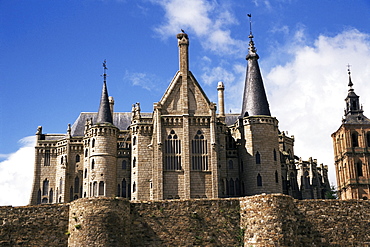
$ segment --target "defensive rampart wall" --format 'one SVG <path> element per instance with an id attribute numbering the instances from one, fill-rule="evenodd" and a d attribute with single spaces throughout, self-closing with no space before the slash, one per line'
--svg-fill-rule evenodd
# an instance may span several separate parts
<path id="1" fill-rule="evenodd" d="M 0 246 L 244 246 L 370 246 L 370 201 L 356 200 L 347 201 L 329 200 L 294 200 L 290 196 L 280 195 L 262 195 L 240 198 L 205 200 L 184 200 L 133 202 L 124 199 L 106 198 L 90 198 L 80 199 L 68 204 L 60 204 L 19 207 L 0 207 Z"/>

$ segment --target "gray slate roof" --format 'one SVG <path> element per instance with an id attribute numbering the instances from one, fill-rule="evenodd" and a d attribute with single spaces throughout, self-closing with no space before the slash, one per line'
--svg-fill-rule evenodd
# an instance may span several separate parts
<path id="1" fill-rule="evenodd" d="M 74 136 L 82 136 L 84 135 L 84 131 L 85 125 L 87 119 L 92 119 L 93 123 L 93 124 L 97 122 L 96 121 L 98 113 L 94 112 L 82 112 L 71 127 L 71 135 Z M 121 130 L 127 130 L 131 123 L 132 112 L 115 112 L 113 115 L 113 124 L 118 128 Z M 237 120 L 239 116 L 239 114 L 226 114 L 226 118 L 225 121 L 228 126 L 234 124 Z M 150 118 L 152 117 L 152 113 L 141 113 L 142 118 Z"/>

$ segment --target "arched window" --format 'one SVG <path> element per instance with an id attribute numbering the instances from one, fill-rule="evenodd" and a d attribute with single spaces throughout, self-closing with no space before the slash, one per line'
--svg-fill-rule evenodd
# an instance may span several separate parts
<path id="1" fill-rule="evenodd" d="M 135 146 L 136 144 L 136 136 L 133 137 L 132 145 Z"/>
<path id="2" fill-rule="evenodd" d="M 49 203 L 53 203 L 53 190 L 51 187 L 49 194 Z"/>
<path id="3" fill-rule="evenodd" d="M 79 162 L 80 162 L 80 155 L 78 153 L 76 156 L 76 163 Z"/>
<path id="4" fill-rule="evenodd" d="M 97 183 L 95 180 L 93 183 L 93 192 L 92 190 L 93 194 L 91 195 L 96 196 L 97 196 Z"/>
<path id="5" fill-rule="evenodd" d="M 71 185 L 70 190 L 70 194 L 69 192 L 70 196 L 69 194 L 70 197 L 70 201 L 73 201 L 73 188 Z"/>
<path id="6" fill-rule="evenodd" d="M 208 170 L 208 144 L 202 132 L 203 131 L 198 130 L 192 141 L 192 161 L 191 159 L 192 166 L 192 170 L 204 170 L 204 171 Z"/>
<path id="7" fill-rule="evenodd" d="M 351 136 L 352 138 L 352 147 L 357 147 L 359 146 L 358 139 L 358 133 L 356 132 L 352 132 Z"/>
<path id="8" fill-rule="evenodd" d="M 85 157 L 88 157 L 88 149 L 86 149 L 85 152 Z"/>
<path id="9" fill-rule="evenodd" d="M 126 193 L 127 189 L 127 184 L 125 179 L 123 179 L 122 182 L 122 197 L 126 198 L 127 196 L 127 191 Z"/>
<path id="10" fill-rule="evenodd" d="M 50 166 L 50 150 L 45 150 L 44 157 L 44 166 Z"/>
<path id="11" fill-rule="evenodd" d="M 231 178 L 229 182 L 230 194 L 231 196 L 235 195 L 235 187 L 234 180 Z"/>
<path id="12" fill-rule="evenodd" d="M 78 193 L 79 191 L 79 177 L 77 176 L 75 177 L 74 186 L 74 193 Z"/>
<path id="13" fill-rule="evenodd" d="M 277 161 L 277 154 L 275 149 L 274 148 L 273 153 L 274 161 Z"/>
<path id="14" fill-rule="evenodd" d="M 256 160 L 256 164 L 261 164 L 261 160 L 260 153 L 257 151 L 255 156 Z"/>
<path id="15" fill-rule="evenodd" d="M 105 195 L 104 190 L 104 183 L 105 182 L 101 181 L 99 183 L 99 196 L 102 196 L 100 195 L 104 196 Z"/>
<path id="16" fill-rule="evenodd" d="M 91 169 L 94 169 L 95 165 L 95 162 L 93 158 L 91 164 Z"/>
<path id="17" fill-rule="evenodd" d="M 360 160 L 359 163 L 358 161 L 356 165 L 357 167 L 357 172 L 358 176 L 363 176 L 362 162 Z"/>
<path id="18" fill-rule="evenodd" d="M 61 176 L 59 184 L 60 191 L 60 194 L 64 193 L 63 192 L 63 186 L 62 188 L 63 184 L 63 180 Z"/>
<path id="19" fill-rule="evenodd" d="M 125 170 L 127 169 L 127 162 L 128 161 L 124 160 L 122 162 L 122 169 Z"/>
<path id="20" fill-rule="evenodd" d="M 41 204 L 41 191 L 39 188 L 37 195 L 37 204 Z"/>
<path id="21" fill-rule="evenodd" d="M 64 158 L 65 157 L 61 156 L 60 164 L 63 164 Z"/>
<path id="22" fill-rule="evenodd" d="M 260 174 L 258 172 L 257 179 L 257 186 L 262 186 L 262 178 Z"/>
<path id="23" fill-rule="evenodd" d="M 240 196 L 240 182 L 238 178 L 236 178 L 235 183 L 235 192 L 237 196 Z"/>
<path id="24" fill-rule="evenodd" d="M 91 147 L 94 148 L 95 146 L 95 139 L 93 138 L 91 143 Z"/>
<path id="25" fill-rule="evenodd" d="M 49 180 L 47 179 L 46 178 L 43 182 L 43 189 L 42 194 L 43 196 L 47 196 L 48 195 L 49 187 Z"/>
<path id="26" fill-rule="evenodd" d="M 278 177 L 278 173 L 279 172 L 275 171 L 275 182 L 278 183 L 279 181 Z"/>
<path id="27" fill-rule="evenodd" d="M 234 161 L 230 160 L 229 159 L 228 164 L 229 169 L 233 169 L 233 162 Z"/>
<path id="28" fill-rule="evenodd" d="M 48 199 L 47 198 L 43 198 L 42 200 L 42 204 L 48 203 Z"/>
<path id="29" fill-rule="evenodd" d="M 182 169 L 181 164 L 181 140 L 179 140 L 177 135 L 174 130 L 171 130 L 165 141 L 164 150 L 165 155 L 164 160 L 164 169 L 167 170 L 180 170 Z"/>

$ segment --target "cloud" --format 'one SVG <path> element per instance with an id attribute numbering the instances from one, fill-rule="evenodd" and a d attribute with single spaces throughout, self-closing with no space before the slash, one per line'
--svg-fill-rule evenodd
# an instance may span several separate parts
<path id="1" fill-rule="evenodd" d="M 8 155 L 7 159 L 1 162 L 0 163 L 0 205 L 9 205 L 18 206 L 27 205 L 29 201 L 31 191 L 34 172 L 34 156 L 35 136 L 30 136 L 22 139 L 18 142 L 23 146 L 14 153 Z"/>
<path id="2" fill-rule="evenodd" d="M 287 130 L 295 136 L 295 153 L 305 159 L 311 156 L 318 159 L 318 162 L 329 166 L 330 179 L 333 184 L 335 180 L 335 173 L 332 143 L 330 135 L 340 127 L 345 105 L 344 100 L 347 94 L 348 75 L 346 69 L 348 63 L 352 64 L 352 77 L 355 91 L 360 97 L 360 101 L 364 106 L 364 114 L 370 116 L 370 101 L 364 97 L 370 94 L 368 83 L 370 76 L 370 36 L 355 29 L 350 29 L 331 37 L 320 35 L 312 45 L 305 44 L 305 34 L 301 31 L 297 32 L 294 40 L 284 46 L 288 50 L 279 53 L 290 52 L 293 57 L 284 65 L 277 65 L 271 68 L 264 76 L 264 80 L 267 90 L 272 114 L 278 118 L 281 130 Z"/>
<path id="3" fill-rule="evenodd" d="M 187 32 L 194 33 L 199 39 L 203 47 L 208 50 L 212 51 L 219 55 L 224 54 L 234 54 L 242 51 L 246 45 L 245 41 L 237 40 L 231 37 L 229 26 L 232 25 L 238 24 L 237 20 L 231 12 L 229 7 L 225 4 L 221 4 L 216 1 L 196 0 L 189 0 L 185 1 L 181 0 L 152 0 L 152 2 L 161 6 L 165 11 L 165 22 L 154 30 L 163 37 L 167 38 L 179 33 L 180 29 L 183 29 Z"/>
<path id="4" fill-rule="evenodd" d="M 129 81 L 131 82 L 133 86 L 138 86 L 143 88 L 149 91 L 156 90 L 158 87 L 158 77 L 155 75 L 151 75 L 146 73 L 136 72 L 132 72 L 126 71 L 123 80 L 125 81 Z"/>

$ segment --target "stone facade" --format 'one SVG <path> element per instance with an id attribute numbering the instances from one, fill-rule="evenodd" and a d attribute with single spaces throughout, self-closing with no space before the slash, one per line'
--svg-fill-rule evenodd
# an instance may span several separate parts
<path id="1" fill-rule="evenodd" d="M 345 100 L 346 104 L 345 114 L 340 127 L 332 136 L 334 151 L 334 156 L 337 182 L 338 194 L 340 199 L 368 199 L 370 195 L 370 119 L 363 115 L 363 110 L 359 100 L 359 96 L 356 95 L 353 88 L 350 71 L 349 72 L 349 87 L 348 94 Z"/>
<path id="2" fill-rule="evenodd" d="M 30 204 L 71 202 L 76 199 L 100 196 L 128 198 L 132 200 L 150 200 L 235 197 L 265 193 L 284 193 L 297 198 L 324 198 L 329 187 L 326 165 L 318 169 L 312 163 L 308 168 L 300 165 L 299 160 L 294 154 L 294 139 L 279 131 L 277 118 L 271 116 L 258 63 L 258 56 L 251 36 L 249 47 L 248 63 L 242 114 L 224 114 L 224 86 L 222 82 L 218 82 L 218 113 L 215 103 L 211 102 L 189 69 L 189 40 L 187 34 L 181 33 L 177 35 L 179 50 L 179 69 L 159 102 L 155 103 L 153 113 L 142 113 L 138 102 L 134 104 L 131 113 L 113 112 L 114 99 L 108 97 L 106 78 L 106 63 L 104 62 L 104 81 L 99 110 L 97 113 L 82 113 L 72 126 L 68 126 L 67 133 L 58 135 L 42 133 L 42 126 L 36 132 L 37 140 L 35 151 L 35 175 Z M 304 169 L 309 172 L 310 183 L 299 184 L 305 174 L 298 169 Z"/>
<path id="3" fill-rule="evenodd" d="M 0 246 L 262 246 L 370 246 L 370 231 L 368 226 L 370 215 L 370 200 L 296 200 L 289 196 L 278 194 L 270 194 L 239 198 L 172 200 L 133 202 L 120 198 L 95 197 L 78 199 L 70 203 L 19 207 L 12 207 L 8 206 L 0 207 Z"/>

